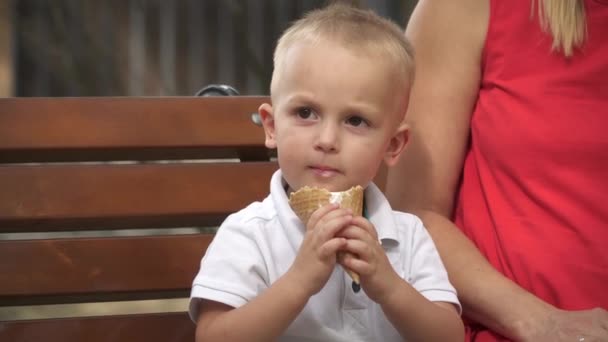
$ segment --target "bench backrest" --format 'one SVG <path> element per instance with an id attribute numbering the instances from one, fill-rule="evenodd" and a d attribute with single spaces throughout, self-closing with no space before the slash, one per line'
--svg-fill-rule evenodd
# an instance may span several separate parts
<path id="1" fill-rule="evenodd" d="M 237 97 L 177 98 L 29 98 L 0 99 L 0 233 L 38 233 L 88 230 L 103 231 L 151 228 L 205 227 L 216 226 L 230 213 L 266 196 L 270 177 L 277 166 L 263 145 L 264 131 L 252 122 L 251 115 L 267 97 Z M 212 232 L 180 235 L 69 237 L 0 240 L 0 307 L 135 300 L 188 297 L 192 280 L 198 269 L 200 259 L 213 236 Z M 183 308 L 182 312 L 7 321 L 0 322 L 0 341 L 194 341 L 194 326 Z"/>

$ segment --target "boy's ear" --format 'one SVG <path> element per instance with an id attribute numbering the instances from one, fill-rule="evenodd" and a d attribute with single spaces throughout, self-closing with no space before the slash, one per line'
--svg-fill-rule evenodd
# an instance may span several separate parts
<path id="1" fill-rule="evenodd" d="M 403 122 L 394 134 L 389 143 L 386 150 L 384 160 L 387 166 L 392 166 L 396 164 L 407 143 L 409 139 L 409 126 Z"/>
<path id="2" fill-rule="evenodd" d="M 263 103 L 258 109 L 258 112 L 260 116 L 265 133 L 265 146 L 270 149 L 273 149 L 277 147 L 275 133 L 275 123 L 273 113 L 273 109 L 271 105 L 267 103 Z"/>

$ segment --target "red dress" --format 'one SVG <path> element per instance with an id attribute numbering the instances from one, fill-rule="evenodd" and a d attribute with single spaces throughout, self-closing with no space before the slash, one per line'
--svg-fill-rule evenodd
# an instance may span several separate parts
<path id="1" fill-rule="evenodd" d="M 570 60 L 551 50 L 552 36 L 541 31 L 537 15 L 531 16 L 531 0 L 491 0 L 490 20 L 483 58 L 481 88 L 471 121 L 471 139 L 456 204 L 455 222 L 476 245 L 496 269 L 542 299 L 560 308 L 574 310 L 601 307 L 608 310 L 608 3 L 604 0 L 586 0 L 587 34 L 585 45 Z M 467 332 L 479 341 L 492 341 L 500 338 L 478 327 Z"/>

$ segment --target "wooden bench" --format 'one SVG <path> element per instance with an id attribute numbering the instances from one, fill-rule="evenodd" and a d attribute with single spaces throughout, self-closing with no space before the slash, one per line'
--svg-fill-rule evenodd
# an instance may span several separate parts
<path id="1" fill-rule="evenodd" d="M 89 230 L 105 232 L 126 229 L 136 232 L 144 228 L 165 228 L 169 232 L 180 227 L 216 227 L 226 216 L 253 201 L 263 199 L 268 193 L 270 175 L 278 168 L 263 145 L 264 135 L 260 127 L 253 124 L 250 117 L 267 97 L 234 97 L 178 98 L 28 98 L 0 99 L 0 234 L 29 232 L 37 233 Z M 212 232 L 181 235 L 66 237 L 0 240 L 0 307 L 141 300 L 188 297 L 192 280 L 199 267 L 200 259 L 212 238 Z M 180 312 L 0 321 L 0 341 L 194 341 L 194 325 L 188 317 L 185 308 Z"/>

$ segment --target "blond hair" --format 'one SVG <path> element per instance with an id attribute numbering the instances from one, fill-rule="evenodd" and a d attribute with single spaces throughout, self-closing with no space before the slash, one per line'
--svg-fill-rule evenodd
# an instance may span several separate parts
<path id="1" fill-rule="evenodd" d="M 581 47 L 585 39 L 586 31 L 585 9 L 583 0 L 536 0 L 538 9 L 540 25 L 543 30 L 550 33 L 553 38 L 552 51 L 561 51 L 567 57 L 572 57 L 575 48 Z M 534 4 L 532 9 L 534 11 Z"/>
<path id="2" fill-rule="evenodd" d="M 276 80 L 284 65 L 284 60 L 287 50 L 296 42 L 316 43 L 320 41 L 330 40 L 347 48 L 368 53 L 381 61 L 388 61 L 390 67 L 394 67 L 399 76 L 408 91 L 413 79 L 413 49 L 405 37 L 401 28 L 390 20 L 383 18 L 371 11 L 357 8 L 344 3 L 335 3 L 324 8 L 311 11 L 302 18 L 293 23 L 282 35 L 279 39 L 274 54 L 274 68 L 271 85 L 271 94 L 276 84 Z"/>

